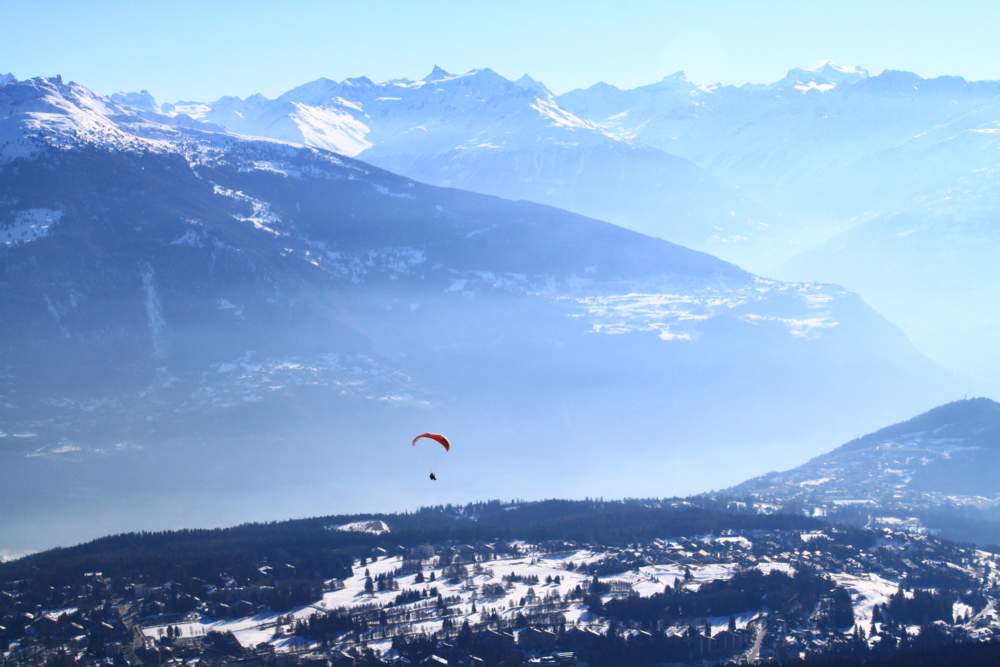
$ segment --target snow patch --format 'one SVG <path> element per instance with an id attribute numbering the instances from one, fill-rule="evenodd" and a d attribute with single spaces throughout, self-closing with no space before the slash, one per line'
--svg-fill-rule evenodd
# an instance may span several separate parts
<path id="1" fill-rule="evenodd" d="M 344 524 L 334 527 L 334 530 L 345 532 L 354 532 L 381 535 L 391 533 L 390 526 L 385 522 L 381 520 L 370 520 L 366 521 L 357 521 Z"/>
<path id="2" fill-rule="evenodd" d="M 45 208 L 35 208 L 16 211 L 13 216 L 13 221 L 6 225 L 0 225 L 0 244 L 10 247 L 27 244 L 47 236 L 52 226 L 58 222 L 64 215 L 63 211 Z"/>
<path id="3" fill-rule="evenodd" d="M 290 117 L 298 128 L 306 145 L 333 151 L 353 158 L 373 145 L 366 137 L 370 131 L 369 127 L 348 112 L 329 107 L 312 106 L 301 103 L 293 103 L 296 109 Z M 356 105 L 344 105 L 347 109 L 360 110 Z"/>
<path id="4" fill-rule="evenodd" d="M 147 264 L 141 268 L 142 285 L 144 296 L 144 304 L 147 318 L 147 322 L 150 332 L 154 355 L 158 358 L 164 358 L 166 350 L 165 345 L 166 322 L 163 316 L 161 303 L 156 289 L 153 268 Z"/>

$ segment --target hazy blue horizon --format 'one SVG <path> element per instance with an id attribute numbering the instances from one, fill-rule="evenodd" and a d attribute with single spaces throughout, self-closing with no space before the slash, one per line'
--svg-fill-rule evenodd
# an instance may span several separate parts
<path id="1" fill-rule="evenodd" d="M 379 80 L 422 77 L 435 63 L 455 73 L 488 66 L 510 79 L 528 73 L 559 93 L 603 81 L 625 88 L 649 84 L 681 69 L 696 83 L 758 83 L 779 80 L 790 68 L 812 66 L 822 60 L 865 67 L 874 74 L 887 69 L 906 69 L 928 77 L 949 74 L 975 79 L 1000 79 L 1000 45 L 992 38 L 1000 24 L 1000 6 L 982 2 L 952 3 L 946 8 L 888 2 L 877 5 L 847 0 L 833 12 L 821 6 L 771 1 L 766 6 L 714 1 L 691 7 L 677 2 L 630 2 L 613 8 L 600 3 L 537 6 L 522 2 L 493 6 L 383 2 L 379 3 L 209 4 L 186 1 L 138 9 L 122 2 L 103 2 L 85 7 L 61 1 L 4 7 L 9 30 L 0 46 L 0 72 L 10 71 L 19 78 L 60 74 L 102 93 L 146 89 L 164 101 L 213 99 L 225 95 L 245 96 L 259 92 L 271 98 L 301 83 L 321 77 L 337 79 L 364 75 Z"/>

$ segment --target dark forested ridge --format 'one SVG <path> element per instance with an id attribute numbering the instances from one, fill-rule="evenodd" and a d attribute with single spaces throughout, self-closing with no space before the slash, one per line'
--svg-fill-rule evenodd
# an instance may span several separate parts
<path id="1" fill-rule="evenodd" d="M 328 516 L 267 523 L 253 523 L 227 528 L 131 533 L 109 536 L 72 547 L 55 549 L 0 565 L 0 582 L 32 576 L 53 584 L 67 584 L 94 570 L 113 576 L 139 576 L 162 581 L 193 576 L 210 577 L 222 569 L 238 575 L 251 572 L 261 560 L 281 560 L 312 571 L 321 567 L 328 576 L 344 576 L 353 558 L 368 554 L 371 549 L 431 543 L 521 539 L 531 541 L 564 540 L 613 546 L 652 538 L 715 532 L 730 529 L 810 528 L 821 524 L 806 517 L 732 512 L 710 502 L 694 505 L 684 501 L 656 500 L 646 501 L 550 500 L 530 503 L 504 503 L 496 501 L 458 506 L 427 507 L 411 513 Z M 338 525 L 368 520 L 386 522 L 392 532 L 379 535 L 366 532 L 335 530 Z"/>

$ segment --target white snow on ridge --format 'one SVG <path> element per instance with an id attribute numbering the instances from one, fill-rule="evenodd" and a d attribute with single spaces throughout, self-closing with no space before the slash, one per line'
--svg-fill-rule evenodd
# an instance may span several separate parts
<path id="1" fill-rule="evenodd" d="M 291 117 L 301 133 L 305 145 L 333 151 L 351 157 L 356 156 L 374 145 L 366 137 L 370 131 L 369 127 L 349 113 L 330 107 L 311 106 L 301 103 L 294 103 L 296 110 Z M 359 111 L 361 110 L 355 103 L 341 105 Z"/>
<path id="2" fill-rule="evenodd" d="M 42 208 L 21 210 L 15 213 L 12 224 L 6 225 L 0 224 L 0 244 L 10 247 L 26 244 L 48 235 L 50 228 L 62 218 L 64 212 L 57 210 Z"/>
<path id="3" fill-rule="evenodd" d="M 146 150 L 163 151 L 172 149 L 171 142 L 160 139 L 151 139 L 123 130 L 113 118 L 123 116 L 133 121 L 139 120 L 126 109 L 114 105 L 82 86 L 74 83 L 64 84 L 58 77 L 54 79 L 37 79 L 23 83 L 37 88 L 39 94 L 19 107 L 8 110 L 8 118 L 15 119 L 20 118 L 20 124 L 30 133 L 37 132 L 42 142 L 58 149 L 64 149 L 81 142 L 119 150 Z"/>
<path id="4" fill-rule="evenodd" d="M 164 114 L 171 116 L 184 115 L 195 120 L 200 120 L 210 113 L 212 109 L 209 105 L 201 103 L 179 103 L 173 105 L 173 111 Z"/>
<path id="5" fill-rule="evenodd" d="M 852 74 L 860 76 L 867 76 L 868 72 L 862 67 L 855 65 L 843 65 L 835 63 L 828 59 L 823 59 L 813 71 L 818 71 L 822 69 L 830 69 L 839 73 L 846 74 Z"/>
<path id="6" fill-rule="evenodd" d="M 554 100 L 538 98 L 531 104 L 531 108 L 538 112 L 542 116 L 550 120 L 552 125 L 566 128 L 598 131 L 606 134 L 603 128 L 596 124 L 582 119 L 559 106 Z"/>
<path id="7" fill-rule="evenodd" d="M 245 194 L 241 191 L 214 185 L 213 190 L 214 194 L 238 200 L 250 204 L 253 213 L 249 216 L 234 215 L 234 219 L 244 222 L 249 222 L 257 229 L 279 237 L 283 234 L 274 228 L 273 225 L 280 222 L 280 218 L 273 214 L 268 203 Z"/>
<path id="8" fill-rule="evenodd" d="M 32 554 L 32 551 L 16 551 L 8 549 L 0 548 L 0 563 L 12 561 Z"/>
<path id="9" fill-rule="evenodd" d="M 834 83 L 820 83 L 813 81 L 805 83 L 797 83 L 792 87 L 799 92 L 805 94 L 814 91 L 822 93 L 828 92 L 835 89 L 838 86 Z"/>
<path id="10" fill-rule="evenodd" d="M 353 522 L 337 526 L 333 529 L 343 532 L 357 532 L 378 535 L 387 534 L 391 532 L 390 526 L 385 522 L 381 520 L 370 520 Z"/>
<path id="11" fill-rule="evenodd" d="M 286 177 L 301 177 L 301 173 L 297 170 L 291 168 L 286 165 L 274 161 L 264 160 L 256 160 L 251 163 L 252 170 L 257 171 L 261 171 L 275 174 Z"/>

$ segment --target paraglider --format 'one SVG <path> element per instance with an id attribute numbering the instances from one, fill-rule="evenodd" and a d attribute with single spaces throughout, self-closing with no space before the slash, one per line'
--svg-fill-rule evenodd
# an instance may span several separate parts
<path id="1" fill-rule="evenodd" d="M 444 448 L 446 452 L 450 452 L 451 444 L 447 437 L 442 434 L 427 432 L 416 436 L 412 441 L 412 446 L 416 446 L 417 442 L 422 439 L 427 439 L 438 443 Z M 429 479 L 432 481 L 437 481 L 437 478 L 434 472 L 430 472 Z"/>
<path id="2" fill-rule="evenodd" d="M 436 433 L 427 432 L 419 435 L 413 438 L 412 443 L 414 447 L 417 443 L 417 441 L 423 438 L 429 439 L 437 442 L 443 446 L 446 451 L 450 451 L 450 442 L 444 435 Z"/>

